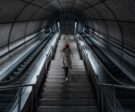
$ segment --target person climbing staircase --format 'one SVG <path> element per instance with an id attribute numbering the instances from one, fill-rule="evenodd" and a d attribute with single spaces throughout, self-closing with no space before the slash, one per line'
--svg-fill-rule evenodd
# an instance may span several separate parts
<path id="1" fill-rule="evenodd" d="M 92 86 L 88 79 L 87 74 L 83 60 L 81 60 L 79 54 L 76 42 L 75 43 L 74 36 L 72 35 L 62 35 L 58 43 L 55 56 L 53 60 L 51 61 L 48 73 L 40 94 L 40 97 L 38 103 L 37 112 L 82 112 L 96 112 L 98 111 L 97 107 L 96 100 L 92 87 Z M 62 61 L 62 56 L 60 51 L 62 48 L 65 42 L 64 36 L 67 36 L 70 46 L 72 54 L 72 60 L 71 58 L 72 64 L 72 69 L 69 70 L 69 79 L 67 83 L 65 80 L 65 76 L 64 71 L 62 67 L 63 65 Z"/>

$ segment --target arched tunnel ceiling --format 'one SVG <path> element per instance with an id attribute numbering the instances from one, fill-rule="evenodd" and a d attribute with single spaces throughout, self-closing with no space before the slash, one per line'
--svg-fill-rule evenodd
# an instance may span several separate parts
<path id="1" fill-rule="evenodd" d="M 0 21 L 1 23 L 5 22 L 22 21 L 32 19 L 37 20 L 35 19 L 48 18 L 56 12 L 59 12 L 64 10 L 67 9 L 78 11 L 77 13 L 79 13 L 84 14 L 87 19 L 99 19 L 114 20 L 115 22 L 116 18 L 118 21 L 134 21 L 135 19 L 135 10 L 134 12 L 135 1 L 133 0 L 1 0 L 0 3 Z M 91 16 L 94 14 L 96 16 Z"/>
<path id="2" fill-rule="evenodd" d="M 135 44 L 135 30 L 134 32 L 135 26 L 135 1 L 133 0 L 0 0 L 0 24 L 1 22 L 0 29 L 0 40 L 1 38 L 0 46 L 3 46 L 8 44 L 13 41 L 10 40 L 16 40 L 23 37 L 28 34 L 34 32 L 38 31 L 37 30 L 42 28 L 41 25 L 44 21 L 50 20 L 50 19 L 55 13 L 60 12 L 67 9 L 75 12 L 84 18 L 91 29 L 93 29 L 102 34 L 106 37 L 111 39 L 120 43 L 125 47 L 133 50 L 134 52 Z M 2 32 L 4 31 L 9 33 L 8 35 Z M 19 32 L 22 31 L 20 34 L 15 33 L 15 32 Z M 2 40 L 3 36 L 5 38 Z M 32 27 L 35 26 L 35 29 Z M 33 28 L 32 32 L 31 28 Z"/>

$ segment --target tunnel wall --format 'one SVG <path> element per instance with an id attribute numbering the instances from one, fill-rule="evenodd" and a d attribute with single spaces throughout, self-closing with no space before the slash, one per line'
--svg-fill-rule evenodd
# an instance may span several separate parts
<path id="1" fill-rule="evenodd" d="M 26 38 L 30 35 L 34 33 L 36 33 L 46 26 L 47 22 L 48 21 L 32 21 L 28 22 L 15 22 L 13 26 L 13 23 L 8 23 L 0 24 L 0 40 L 1 38 L 0 43 L 0 51 L 3 51 L 4 48 L 4 52 L 8 52 L 13 45 L 17 43 L 18 43 L 17 46 L 18 46 L 23 43 L 26 41 L 24 40 L 28 40 Z"/>
<path id="2" fill-rule="evenodd" d="M 0 43 L 0 47 L 8 45 L 8 43 L 12 43 L 18 40 L 23 39 L 24 41 L 25 36 L 29 35 L 35 32 L 39 31 L 39 29 L 43 28 L 46 24 L 45 25 L 46 21 L 45 21 L 43 26 L 43 23 L 41 27 L 41 25 L 42 21 L 32 21 L 28 23 L 26 22 L 18 22 L 14 23 L 14 27 L 13 28 L 11 23 L 0 24 L 0 35 L 1 39 Z"/>

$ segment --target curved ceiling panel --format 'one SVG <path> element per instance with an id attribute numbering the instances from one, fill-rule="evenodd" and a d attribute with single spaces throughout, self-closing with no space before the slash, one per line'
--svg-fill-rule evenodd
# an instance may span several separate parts
<path id="1" fill-rule="evenodd" d="M 72 8 L 73 3 L 71 2 L 63 2 L 62 4 L 62 8 L 63 7 L 66 9 L 72 9 L 73 7 Z"/>
<path id="2" fill-rule="evenodd" d="M 111 12 L 106 8 L 104 4 L 100 4 L 96 6 L 95 7 L 101 15 L 102 15 L 103 19 L 108 19 L 106 20 L 111 19 L 115 20 L 115 19 Z"/>
<path id="3" fill-rule="evenodd" d="M 3 35 L 6 39 L 7 37 L 6 33 L 5 36 L 2 31 L 2 30 L 6 31 L 5 30 L 7 27 L 7 35 L 9 32 L 9 26 L 8 28 L 7 23 L 12 23 L 12 25 L 11 30 L 13 27 L 13 30 L 11 36 L 11 41 L 13 41 L 24 36 L 24 31 L 25 33 L 26 28 L 28 28 L 26 34 L 29 34 L 31 32 L 36 31 L 39 27 L 40 29 L 40 24 L 38 22 L 41 21 L 44 19 L 52 20 L 52 17 L 57 18 L 57 14 L 67 10 L 67 9 L 71 11 L 71 13 L 74 12 L 82 18 L 84 18 L 84 22 L 85 21 L 96 30 L 102 32 L 102 33 L 114 38 L 115 39 L 133 48 L 134 46 L 135 41 L 134 36 L 135 32 L 133 29 L 135 25 L 135 1 L 133 0 L 0 0 L 0 23 L 5 23 L 5 26 L 5 27 L 1 28 L 0 34 L 0 38 L 1 40 Z M 21 21 L 23 23 L 16 23 L 17 21 Z M 8 39 L 2 40 L 6 45 L 6 42 L 4 42 Z M 38 23 L 33 23 L 33 20 L 37 22 Z M 37 28 L 32 28 L 32 27 L 36 27 Z M 2 43 L 0 43 L 1 47 Z M 36 24 L 38 25 L 33 25 Z"/>
<path id="4" fill-rule="evenodd" d="M 17 20 L 18 21 L 25 21 L 30 20 L 32 16 L 36 13 L 37 9 L 38 11 L 39 9 L 40 8 L 30 5 L 26 7 L 21 13 Z"/>
<path id="5" fill-rule="evenodd" d="M 13 28 L 11 34 L 10 38 L 9 43 L 17 40 L 24 37 L 26 27 L 27 23 L 25 22 L 26 23 L 22 22 L 18 22 L 16 23 L 15 23 Z"/>
<path id="6" fill-rule="evenodd" d="M 32 0 L 24 0 L 28 2 L 34 1 Z"/>
<path id="7" fill-rule="evenodd" d="M 55 0 L 33 0 L 33 3 L 39 5 L 40 6 L 47 5 L 54 1 L 57 1 Z"/>
<path id="8" fill-rule="evenodd" d="M 43 8 L 45 10 L 49 11 L 50 13 L 55 10 L 58 10 L 60 8 L 59 5 L 58 1 L 56 0 L 50 0 L 52 1 L 48 0 L 34 0 L 32 3 L 38 6 Z"/>
<path id="9" fill-rule="evenodd" d="M 134 10 L 135 5 L 135 1 L 133 0 L 107 0 L 106 4 L 110 7 L 115 14 L 119 20 L 124 20 L 131 21 L 129 20 L 134 21 L 135 19 L 135 10 L 134 12 L 135 8 Z"/>
<path id="10" fill-rule="evenodd" d="M 88 21 L 93 23 L 93 27 L 90 28 L 98 32 L 99 33 L 104 34 L 102 35 L 106 35 L 104 36 L 108 38 L 107 35 L 108 35 L 108 31 L 107 26 L 106 26 L 104 21 L 94 20 L 92 20 Z"/>
<path id="11" fill-rule="evenodd" d="M 45 14 L 48 15 L 48 12 L 41 8 L 33 15 L 32 19 L 43 19 L 43 15 Z"/>
<path id="12" fill-rule="evenodd" d="M 112 21 L 106 21 L 107 26 L 108 30 L 108 34 L 109 32 L 108 36 L 109 36 L 113 39 L 117 41 L 122 42 L 123 41 L 121 35 L 119 27 L 117 23 L 118 22 Z"/>
<path id="13" fill-rule="evenodd" d="M 72 5 L 73 9 L 77 10 L 76 9 L 80 11 L 83 10 L 83 9 L 88 7 L 90 5 L 86 4 L 82 4 L 82 2 L 76 2 Z"/>
<path id="14" fill-rule="evenodd" d="M 1 0 L 0 3 L 0 23 L 7 22 L 13 22 L 15 19 L 17 15 L 18 14 L 19 14 L 21 10 L 25 7 L 26 3 L 23 2 L 19 0 Z"/>
<path id="15" fill-rule="evenodd" d="M 103 0 L 82 0 L 83 2 L 89 4 L 93 5 L 97 4 L 102 1 L 105 1 Z"/>
<path id="16" fill-rule="evenodd" d="M 11 28 L 11 24 L 0 24 L 0 47 L 1 47 L 8 44 L 8 40 L 9 34 Z"/>
<path id="17" fill-rule="evenodd" d="M 120 23 L 122 27 L 122 31 L 124 36 L 124 40 L 125 48 L 127 45 L 128 48 L 132 48 L 132 51 L 133 49 L 135 53 L 135 23 L 130 23 L 120 22 Z"/>
<path id="18" fill-rule="evenodd" d="M 83 12 L 82 13 L 86 16 L 87 14 L 87 17 L 85 18 L 90 19 L 91 18 L 91 19 L 94 18 L 96 19 L 97 17 L 98 19 L 103 17 L 94 9 L 90 9 L 92 10 L 86 10 Z M 93 15 L 93 16 L 92 17 L 92 15 Z M 90 17 L 90 18 L 89 18 L 89 17 Z"/>
<path id="19" fill-rule="evenodd" d="M 32 21 L 30 22 L 29 23 L 27 27 L 26 35 L 36 32 L 40 27 L 41 21 L 36 22 L 38 21 Z"/>

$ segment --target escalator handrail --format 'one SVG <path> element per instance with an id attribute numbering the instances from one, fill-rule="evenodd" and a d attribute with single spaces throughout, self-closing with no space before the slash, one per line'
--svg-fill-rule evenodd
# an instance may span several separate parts
<path id="1" fill-rule="evenodd" d="M 36 84 L 24 84 L 22 85 L 12 85 L 4 86 L 0 87 L 0 90 L 4 90 L 7 89 L 5 90 L 9 89 L 22 87 L 33 86 Z"/>
<path id="2" fill-rule="evenodd" d="M 104 83 L 98 82 L 98 85 L 101 86 L 111 87 L 124 89 L 131 90 L 135 90 L 135 86 L 126 85 L 122 85 L 114 84 Z"/>

